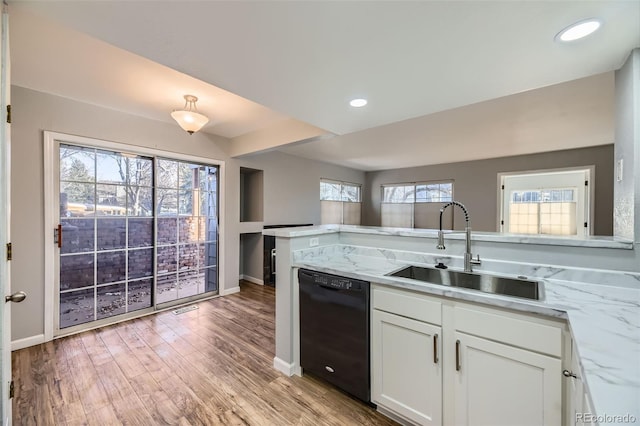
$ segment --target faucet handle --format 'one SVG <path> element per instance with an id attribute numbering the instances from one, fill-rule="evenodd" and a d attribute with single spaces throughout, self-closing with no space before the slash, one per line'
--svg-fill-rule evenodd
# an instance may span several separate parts
<path id="1" fill-rule="evenodd" d="M 469 263 L 476 265 L 480 265 L 481 263 L 480 257 L 478 253 L 475 260 L 472 256 Z"/>

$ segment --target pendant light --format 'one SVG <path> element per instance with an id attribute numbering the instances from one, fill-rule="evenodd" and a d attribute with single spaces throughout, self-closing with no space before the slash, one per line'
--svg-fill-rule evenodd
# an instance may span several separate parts
<path id="1" fill-rule="evenodd" d="M 196 107 L 197 97 L 192 95 L 184 95 L 185 104 L 182 110 L 174 110 L 171 115 L 181 127 L 190 134 L 196 132 L 202 128 L 210 120 L 204 115 L 199 113 Z"/>

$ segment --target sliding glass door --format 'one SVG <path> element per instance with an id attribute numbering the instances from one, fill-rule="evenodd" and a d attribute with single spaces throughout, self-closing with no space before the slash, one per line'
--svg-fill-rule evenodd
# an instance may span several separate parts
<path id="1" fill-rule="evenodd" d="M 157 159 L 157 189 L 156 194 L 157 216 L 157 290 L 156 303 L 164 303 L 194 295 L 217 291 L 217 167 L 208 166 L 166 159 Z"/>
<path id="2" fill-rule="evenodd" d="M 59 276 L 57 292 L 60 330 L 114 317 L 135 316 L 135 311 L 147 310 L 217 293 L 218 167 L 166 158 L 161 158 L 66 144 L 59 144 L 59 225 L 55 236 L 59 249 L 58 266 Z"/>

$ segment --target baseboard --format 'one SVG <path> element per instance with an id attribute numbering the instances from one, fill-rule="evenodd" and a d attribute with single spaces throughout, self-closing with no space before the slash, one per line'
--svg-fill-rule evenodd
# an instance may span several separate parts
<path id="1" fill-rule="evenodd" d="M 275 369 L 279 371 L 288 376 L 293 376 L 295 373 L 295 367 L 294 363 L 288 363 L 277 357 L 274 357 L 273 366 Z"/>
<path id="2" fill-rule="evenodd" d="M 238 286 L 227 289 L 221 289 L 219 293 L 222 296 L 224 296 L 240 292 L 240 287 Z"/>
<path id="3" fill-rule="evenodd" d="M 44 343 L 45 341 L 45 337 L 43 333 L 38 335 L 32 336 L 25 338 L 11 341 L 11 350 L 13 351 Z"/>
<path id="4" fill-rule="evenodd" d="M 264 285 L 264 283 L 263 279 L 261 279 L 246 275 L 240 275 L 239 279 L 242 280 L 243 280 L 260 285 Z"/>

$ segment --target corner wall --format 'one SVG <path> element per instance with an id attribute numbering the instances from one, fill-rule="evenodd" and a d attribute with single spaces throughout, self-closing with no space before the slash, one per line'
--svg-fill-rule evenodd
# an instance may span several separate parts
<path id="1" fill-rule="evenodd" d="M 632 51 L 624 66 L 615 72 L 616 125 L 615 134 L 616 139 L 615 152 L 616 169 L 619 161 L 623 160 L 622 178 L 619 182 L 614 176 L 614 236 L 632 239 L 636 242 L 640 241 L 640 99 L 640 47 Z"/>

